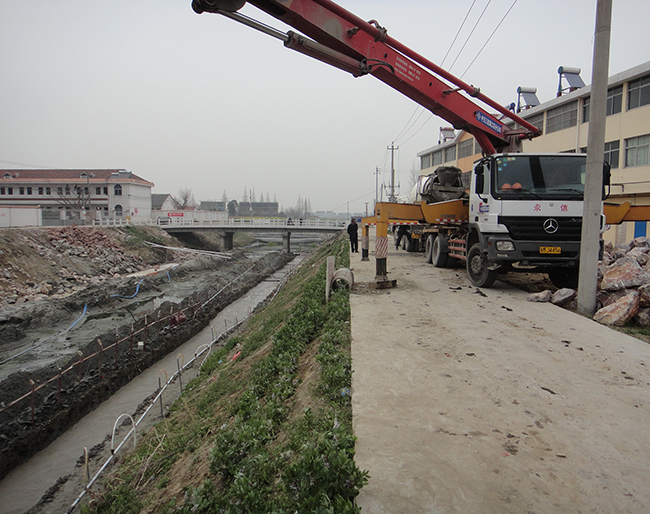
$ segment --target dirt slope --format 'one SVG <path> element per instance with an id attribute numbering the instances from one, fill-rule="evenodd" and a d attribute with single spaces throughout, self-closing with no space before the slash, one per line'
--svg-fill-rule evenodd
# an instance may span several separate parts
<path id="1" fill-rule="evenodd" d="M 214 314 L 293 258 L 279 252 L 252 259 L 237 250 L 228 260 L 212 256 L 199 256 L 168 250 L 153 250 L 142 243 L 146 240 L 173 247 L 179 244 L 157 229 L 102 230 L 80 227 L 69 227 L 64 229 L 39 229 L 1 232 L 3 242 L 0 269 L 5 271 L 0 298 L 6 303 L 0 312 L 0 478 L 16 465 L 43 447 L 133 377 L 203 328 Z M 29 399 L 17 400 L 30 394 L 31 386 L 37 390 Z M 214 294 L 232 282 L 217 298 Z M 136 348 L 139 341 L 145 342 L 142 351 Z M 145 269 L 150 270 L 143 274 L 134 273 Z M 65 372 L 57 379 L 59 369 Z"/>

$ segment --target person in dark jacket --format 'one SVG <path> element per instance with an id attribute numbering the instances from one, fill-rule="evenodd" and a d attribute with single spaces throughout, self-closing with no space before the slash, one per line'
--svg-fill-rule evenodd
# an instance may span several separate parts
<path id="1" fill-rule="evenodd" d="M 398 228 L 397 233 L 397 237 L 395 245 L 396 250 L 399 249 L 399 246 L 403 236 L 407 236 L 406 237 L 409 243 L 411 243 L 411 238 L 409 230 L 407 225 L 400 225 Z"/>
<path id="2" fill-rule="evenodd" d="M 358 253 L 358 226 L 355 219 L 353 217 L 350 223 L 347 228 L 347 231 L 349 235 L 351 247 L 351 252 Z"/>

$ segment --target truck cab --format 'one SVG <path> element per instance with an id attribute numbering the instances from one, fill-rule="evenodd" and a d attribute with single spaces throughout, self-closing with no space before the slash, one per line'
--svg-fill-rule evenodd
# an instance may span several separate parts
<path id="1" fill-rule="evenodd" d="M 483 158 L 475 164 L 472 177 L 469 212 L 469 228 L 485 255 L 490 272 L 503 272 L 513 269 L 547 273 L 554 284 L 559 287 L 577 287 L 586 164 L 586 154 L 542 154 L 502 153 Z"/>

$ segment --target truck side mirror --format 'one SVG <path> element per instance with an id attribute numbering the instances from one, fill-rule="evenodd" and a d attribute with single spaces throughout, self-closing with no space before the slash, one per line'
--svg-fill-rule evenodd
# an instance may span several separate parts
<path id="1" fill-rule="evenodd" d="M 610 186 L 611 182 L 611 165 L 607 161 L 603 161 L 603 180 L 602 199 L 605 200 L 609 195 L 611 190 Z M 605 187 L 608 188 L 606 193 Z"/>
<path id="2" fill-rule="evenodd" d="M 480 166 L 476 168 L 475 187 L 475 192 L 478 196 L 479 195 L 483 194 L 484 190 L 484 175 L 483 168 L 484 167 Z"/>

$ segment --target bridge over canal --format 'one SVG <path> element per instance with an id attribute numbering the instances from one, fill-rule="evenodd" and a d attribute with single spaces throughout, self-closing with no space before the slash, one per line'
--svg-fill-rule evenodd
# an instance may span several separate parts
<path id="1" fill-rule="evenodd" d="M 233 249 L 233 237 L 236 232 L 276 233 L 282 234 L 283 244 L 283 250 L 287 252 L 291 251 L 291 233 L 307 233 L 334 234 L 346 229 L 346 223 L 319 219 L 290 221 L 286 219 L 260 218 L 231 218 L 223 220 L 194 220 L 182 218 L 167 217 L 154 220 L 146 224 L 155 225 L 171 234 L 206 231 L 210 230 L 218 233 L 222 240 L 222 247 L 224 251 Z M 131 224 L 133 223 L 125 220 L 114 221 L 102 220 L 101 225 L 107 226 Z"/>

